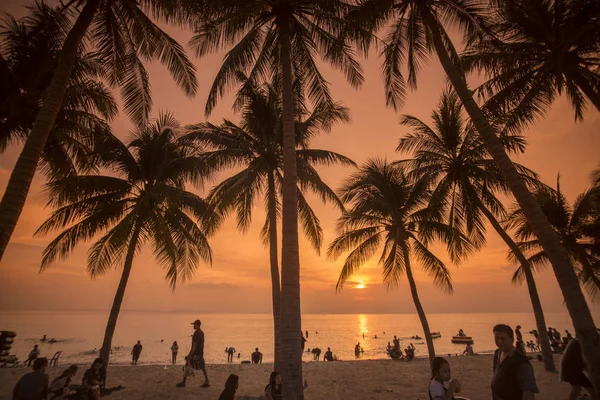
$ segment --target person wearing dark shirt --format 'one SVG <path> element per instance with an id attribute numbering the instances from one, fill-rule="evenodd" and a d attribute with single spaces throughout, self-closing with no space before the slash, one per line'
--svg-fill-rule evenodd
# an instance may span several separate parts
<path id="1" fill-rule="evenodd" d="M 587 369 L 579 341 L 575 338 L 568 343 L 561 359 L 560 368 L 560 379 L 564 382 L 568 382 L 571 386 L 571 391 L 569 395 L 569 400 L 579 400 L 582 389 L 584 389 L 589 392 L 592 400 L 598 400 L 598 397 L 594 390 L 591 382 L 584 373 Z"/>
<path id="2" fill-rule="evenodd" d="M 239 381 L 239 376 L 234 374 L 230 374 L 225 383 L 225 387 L 223 391 L 219 396 L 218 400 L 235 400 L 236 390 L 237 392 Z"/>
<path id="3" fill-rule="evenodd" d="M 49 400 L 67 398 L 71 393 L 71 382 L 73 378 L 76 374 L 78 370 L 77 365 L 71 365 L 70 367 L 63 371 L 63 373 L 57 377 L 50 383 L 49 390 Z"/>
<path id="4" fill-rule="evenodd" d="M 324 355 L 324 361 L 333 361 L 333 354 L 330 348 L 328 346 L 327 350 Z"/>
<path id="5" fill-rule="evenodd" d="M 265 394 L 266 400 L 283 400 L 282 394 L 281 375 L 276 371 L 272 371 L 269 380 L 269 384 L 265 388 Z"/>
<path id="6" fill-rule="evenodd" d="M 142 351 L 142 346 L 140 341 L 138 340 L 136 344 L 134 345 L 131 353 L 132 357 L 132 365 L 137 365 L 137 363 Z"/>
<path id="7" fill-rule="evenodd" d="M 491 386 L 493 400 L 533 400 L 538 390 L 535 379 L 533 368 L 529 362 L 529 360 L 514 347 L 514 333 L 511 327 L 500 323 L 493 328 L 495 342 L 498 348 L 494 353 L 493 366 L 493 376 Z"/>
<path id="8" fill-rule="evenodd" d="M 104 360 L 100 358 L 96 358 L 92 364 L 91 368 L 85 371 L 82 381 L 85 390 L 90 400 L 95 400 L 99 399 L 100 395 L 100 388 L 105 384 L 105 379 Z"/>
<path id="9" fill-rule="evenodd" d="M 252 353 L 251 356 L 252 363 L 255 364 L 262 363 L 262 359 L 263 355 L 259 350 L 258 348 L 255 348 L 255 352 Z"/>
<path id="10" fill-rule="evenodd" d="M 192 323 L 195 332 L 192 337 L 192 346 L 189 354 L 187 358 L 187 361 L 194 370 L 202 370 L 205 380 L 201 387 L 205 388 L 210 386 L 210 384 L 205 364 L 204 355 L 204 332 L 200 328 L 201 324 L 201 320 L 197 320 Z M 180 387 L 186 387 L 186 380 L 188 375 L 184 373 L 183 380 L 175 386 Z"/>
<path id="11" fill-rule="evenodd" d="M 307 340 L 304 336 L 302 332 L 301 333 L 301 348 L 303 353 L 305 349 L 305 344 Z"/>
<path id="12" fill-rule="evenodd" d="M 521 331 L 521 326 L 519 325 L 518 324 L 515 330 L 516 340 L 516 349 L 524 355 L 526 354 L 525 347 L 523 340 L 523 337 Z"/>
<path id="13" fill-rule="evenodd" d="M 49 384 L 49 378 L 45 371 L 49 361 L 45 358 L 36 358 L 33 362 L 33 371 L 25 375 L 18 381 L 13 390 L 13 400 L 45 400 L 48 392 Z"/>
<path id="14" fill-rule="evenodd" d="M 29 353 L 28 358 L 25 362 L 26 365 L 27 363 L 27 366 L 31 366 L 32 362 L 39 357 L 40 353 L 37 343 L 33 348 L 31 352 Z"/>

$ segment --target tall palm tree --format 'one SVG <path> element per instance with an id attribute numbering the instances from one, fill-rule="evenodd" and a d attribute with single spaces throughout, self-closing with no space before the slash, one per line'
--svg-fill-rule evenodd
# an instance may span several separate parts
<path id="1" fill-rule="evenodd" d="M 102 234 L 89 250 L 87 270 L 92 278 L 102 275 L 112 268 L 123 265 L 123 271 L 111 310 L 100 354 L 101 358 L 108 362 L 114 332 L 134 258 L 145 244 L 152 244 L 156 260 L 166 271 L 166 279 L 174 290 L 177 282 L 191 278 L 200 260 L 211 263 L 212 253 L 206 237 L 216 229 L 219 218 L 202 198 L 186 190 L 186 181 L 202 182 L 207 176 L 205 166 L 193 142 L 179 135 L 177 122 L 170 114 L 164 114 L 154 123 L 139 128 L 128 146 L 115 139 L 105 142 L 101 147 L 102 165 L 115 175 L 87 175 L 71 176 L 48 183 L 48 204 L 55 210 L 35 234 L 41 235 L 58 230 L 63 230 L 43 251 L 42 271 L 58 259 L 65 258 L 80 244 Z"/>
<path id="2" fill-rule="evenodd" d="M 510 0 L 500 3 L 486 27 L 491 34 L 477 36 L 460 56 L 466 71 L 479 71 L 489 79 L 476 90 L 485 101 L 485 108 L 493 115 L 503 117 L 513 130 L 521 130 L 541 116 L 561 93 L 565 92 L 574 110 L 576 120 L 582 120 L 588 101 L 600 111 L 600 60 L 597 56 L 600 49 L 600 24 L 589 16 L 600 14 L 600 5 L 594 1 L 536 1 Z"/>
<path id="3" fill-rule="evenodd" d="M 455 90 L 486 148 L 498 167 L 544 249 L 548 255 L 588 363 L 591 367 L 590 374 L 596 390 L 600 390 L 600 366 L 600 344 L 600 339 L 588 306 L 570 262 L 569 255 L 528 188 L 526 183 L 508 155 L 496 129 L 474 99 L 461 66 L 458 54 L 447 33 L 449 27 L 457 25 L 470 37 L 486 23 L 482 17 L 490 4 L 482 0 L 361 0 L 359 10 L 350 14 L 349 19 L 362 22 L 366 29 L 374 31 L 384 28 L 388 30 L 382 52 L 384 57 L 384 76 L 386 83 L 386 96 L 388 104 L 396 108 L 400 106 L 408 87 L 415 89 L 419 68 L 431 52 L 436 54 L 451 84 Z M 406 62 L 408 70 L 407 80 L 402 74 L 401 66 Z"/>
<path id="4" fill-rule="evenodd" d="M 297 175 L 293 83 L 294 77 L 303 81 L 302 87 L 306 87 L 308 98 L 316 105 L 331 101 L 328 84 L 316 65 L 316 56 L 320 55 L 323 60 L 334 67 L 343 71 L 351 84 L 357 88 L 363 81 L 361 68 L 354 58 L 354 49 L 348 45 L 350 39 L 360 38 L 360 32 L 349 29 L 348 19 L 343 17 L 352 7 L 344 0 L 225 0 L 216 2 L 211 0 L 192 0 L 198 15 L 196 34 L 191 42 L 199 57 L 224 49 L 229 50 L 211 88 L 206 108 L 207 114 L 211 111 L 217 100 L 235 81 L 236 71 L 241 71 L 252 81 L 268 81 L 273 69 L 281 74 L 282 83 L 284 163 L 284 179 L 282 189 L 282 348 L 286 358 L 283 372 L 283 395 L 288 400 L 304 399 L 301 362 L 300 339 L 301 324 L 299 274 Z"/>
<path id="5" fill-rule="evenodd" d="M 68 14 L 39 2 L 28 7 L 28 15 L 18 20 L 10 15 L 5 15 L 0 25 L 0 66 L 2 70 L 0 88 L 0 153 L 13 143 L 25 140 L 30 133 L 46 89 L 54 73 L 62 44 L 71 24 Z M 98 60 L 93 54 L 85 53 L 81 47 L 68 86 L 64 101 L 58 113 L 55 124 L 49 135 L 41 156 L 40 167 L 49 178 L 58 178 L 94 167 L 94 160 L 90 155 L 97 139 L 111 134 L 107 121 L 117 113 L 117 106 L 107 87 L 100 80 L 107 78 L 102 74 Z"/>
<path id="6" fill-rule="evenodd" d="M 146 15 L 142 9 L 150 11 L 158 18 L 173 15 L 179 2 L 162 0 L 70 0 L 61 10 L 68 13 L 72 7 L 82 7 L 75 22 L 65 37 L 53 76 L 45 92 L 44 99 L 27 140 L 11 174 L 7 187 L 0 203 L 0 261 L 4 254 L 25 203 L 34 174 L 50 133 L 55 124 L 67 91 L 79 49 L 85 44 L 95 51 L 103 61 L 101 66 L 111 85 L 120 87 L 125 111 L 137 125 L 146 123 L 151 106 L 150 89 L 148 75 L 141 58 L 148 60 L 156 59 L 167 66 L 174 79 L 187 95 L 194 95 L 197 85 L 194 67 L 179 44 L 164 32 Z M 90 40 L 84 41 L 86 34 Z"/>
<path id="7" fill-rule="evenodd" d="M 527 260 L 514 241 L 502 227 L 500 222 L 507 216 L 502 202 L 496 197 L 498 193 L 507 195 L 510 191 L 503 177 L 494 162 L 489 156 L 479 137 L 471 126 L 467 124 L 462 114 L 462 106 L 454 92 L 446 91 L 442 96 L 438 108 L 432 112 L 433 127 L 415 117 L 407 115 L 402 116 L 401 123 L 413 130 L 401 139 L 397 150 L 413 154 L 414 158 L 403 162 L 411 171 L 409 176 L 419 180 L 425 180 L 431 184 L 433 192 L 430 202 L 444 207 L 447 220 L 450 225 L 459 225 L 470 234 L 473 243 L 482 244 L 485 240 L 485 218 L 513 252 L 525 276 L 540 338 L 545 369 L 549 371 L 556 371 L 551 348 L 547 336 L 544 314 L 534 278 Z M 522 138 L 518 136 L 504 136 L 507 149 L 520 152 L 524 150 Z M 516 163 L 515 165 L 527 180 L 537 181 L 537 175 Z"/>
<path id="8" fill-rule="evenodd" d="M 237 101 L 243 118 L 238 125 L 226 119 L 219 127 L 207 122 L 192 127 L 189 137 L 213 150 L 206 152 L 207 162 L 219 169 L 241 166 L 241 171 L 226 179 L 211 190 L 209 200 L 222 214 L 237 213 L 238 227 L 245 232 L 251 224 L 253 206 L 257 198 L 264 196 L 266 218 L 261 234 L 264 243 L 269 246 L 274 328 L 275 370 L 280 371 L 282 366 L 280 334 L 280 284 L 277 225 L 280 218 L 281 206 L 281 190 L 283 179 L 283 147 L 281 91 L 277 80 L 270 84 L 258 85 L 246 82 L 245 77 L 241 76 L 241 80 L 245 83 L 239 93 Z M 323 201 L 329 201 L 343 210 L 343 205 L 331 188 L 322 181 L 315 167 L 336 164 L 355 165 L 353 161 L 339 154 L 330 151 L 310 148 L 310 140 L 321 131 L 330 129 L 335 123 L 349 121 L 347 109 L 336 104 L 332 107 L 321 105 L 310 113 L 302 107 L 302 98 L 294 102 L 297 106 L 296 117 L 296 152 L 298 171 L 298 210 L 304 233 L 316 251 L 320 252 L 323 233 L 319 220 L 307 201 L 305 193 L 311 191 L 320 196 Z"/>
<path id="9" fill-rule="evenodd" d="M 598 204 L 597 191 L 593 188 L 579 195 L 571 207 L 560 190 L 560 184 L 557 180 L 557 191 L 547 187 L 540 187 L 536 190 L 535 195 L 546 216 L 556 231 L 573 261 L 573 265 L 582 286 L 586 288 L 592 299 L 598 301 L 600 300 L 600 254 L 597 250 L 594 238 L 588 234 L 592 227 L 600 221 L 600 208 Z M 515 207 L 506 220 L 506 227 L 516 230 L 519 249 L 528 256 L 528 261 L 531 267 L 536 271 L 550 263 L 547 255 L 532 231 L 520 208 Z M 520 267 L 513 276 L 513 281 L 521 283 L 526 272 Z M 511 256 L 515 258 L 515 253 L 511 250 Z"/>
<path id="10" fill-rule="evenodd" d="M 436 238 L 441 239 L 446 245 L 452 260 L 458 262 L 474 249 L 472 244 L 458 229 L 444 222 L 438 207 L 427 205 L 430 195 L 427 182 L 423 180 L 413 183 L 406 177 L 404 169 L 398 165 L 391 165 L 382 160 L 370 159 L 346 181 L 340 190 L 342 200 L 346 203 L 350 203 L 349 208 L 338 221 L 337 230 L 339 235 L 331 244 L 328 250 L 328 256 L 335 259 L 345 252 L 350 251 L 346 259 L 337 284 L 337 290 L 341 289 L 344 282 L 375 254 L 383 244 L 383 249 L 379 261 L 383 268 L 383 281 L 388 287 L 397 285 L 402 275 L 406 274 L 415 306 L 420 319 L 426 340 L 430 361 L 436 356 L 427 319 L 419 298 L 411 264 L 412 256 L 417 259 L 436 285 L 449 293 L 453 291 L 450 272 L 442 261 L 428 249 L 428 245 Z"/>

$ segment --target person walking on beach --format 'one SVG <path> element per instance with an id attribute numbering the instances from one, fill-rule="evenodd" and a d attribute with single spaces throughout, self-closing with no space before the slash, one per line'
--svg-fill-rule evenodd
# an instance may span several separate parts
<path id="1" fill-rule="evenodd" d="M 33 362 L 33 372 L 26 374 L 18 381 L 13 390 L 13 400 L 45 400 L 48 392 L 49 384 L 49 377 L 45 371 L 49 361 L 45 358 L 36 358 Z"/>
<path id="2" fill-rule="evenodd" d="M 39 357 L 40 353 L 39 348 L 38 350 L 38 345 L 36 344 L 31 351 L 28 356 L 28 358 L 25 363 L 28 365 L 26 366 L 31 366 L 32 362 L 36 360 Z"/>
<path id="3" fill-rule="evenodd" d="M 562 356 L 560 364 L 560 381 L 567 382 L 571 385 L 571 391 L 569 395 L 569 400 L 579 400 L 582 389 L 584 389 L 591 395 L 591 400 L 599 400 L 599 397 L 594 390 L 591 382 L 586 375 L 587 368 L 582 353 L 581 346 L 578 340 L 576 338 L 569 341 Z"/>
<path id="4" fill-rule="evenodd" d="M 201 324 L 201 320 L 197 320 L 192 323 L 195 332 L 192 337 L 192 345 L 187 362 L 194 370 L 202 370 L 205 380 L 201 387 L 205 388 L 210 386 L 210 384 L 203 355 L 204 353 L 204 339 L 205 341 L 204 332 L 200 328 Z M 185 387 L 186 385 L 187 374 L 184 374 L 183 381 L 175 385 L 178 387 Z"/>
<path id="5" fill-rule="evenodd" d="M 140 341 L 138 340 L 136 344 L 134 345 L 131 353 L 132 357 L 132 365 L 137 365 L 137 363 L 142 351 L 142 346 Z"/>
<path id="6" fill-rule="evenodd" d="M 177 341 L 174 341 L 171 347 L 172 357 L 172 363 L 173 365 L 176 364 L 176 361 L 179 348 Z"/>
<path id="7" fill-rule="evenodd" d="M 460 382 L 456 379 L 451 379 L 451 371 L 450 366 L 447 360 L 441 357 L 435 357 L 431 365 L 432 371 L 432 375 L 428 393 L 430 400 L 460 400 L 457 398 L 453 397 L 454 393 L 459 393 L 461 389 Z M 445 382 L 448 382 L 448 388 L 445 387 Z"/>
<path id="8" fill-rule="evenodd" d="M 533 369 L 528 359 L 514 347 L 514 332 L 510 326 L 503 324 L 497 324 L 493 329 L 496 346 L 499 348 L 494 352 L 493 367 L 493 375 L 491 386 L 493 400 L 511 400 L 515 399 L 524 400 L 533 400 L 538 390 Z"/>
<path id="9" fill-rule="evenodd" d="M 251 360 L 253 364 L 257 364 L 261 363 L 262 365 L 262 359 L 263 355 L 259 350 L 258 348 L 255 348 L 255 353 L 254 351 L 251 355 Z"/>

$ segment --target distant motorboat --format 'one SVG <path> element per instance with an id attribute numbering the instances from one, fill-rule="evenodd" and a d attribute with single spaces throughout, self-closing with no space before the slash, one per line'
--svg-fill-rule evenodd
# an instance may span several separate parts
<path id="1" fill-rule="evenodd" d="M 433 338 L 441 338 L 441 336 L 442 336 L 440 332 L 432 332 L 430 334 L 432 339 Z"/>
<path id="2" fill-rule="evenodd" d="M 469 336 L 453 336 L 451 340 L 452 343 L 459 344 L 473 344 L 474 342 L 473 338 Z"/>

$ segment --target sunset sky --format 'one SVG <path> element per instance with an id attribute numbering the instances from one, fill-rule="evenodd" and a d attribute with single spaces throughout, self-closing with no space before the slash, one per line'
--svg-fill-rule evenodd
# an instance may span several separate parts
<path id="1" fill-rule="evenodd" d="M 270 279 L 267 250 L 258 236 L 265 216 L 262 202 L 258 200 L 251 229 L 245 234 L 238 233 L 234 219 L 229 219 L 210 242 L 214 255 L 213 266 L 200 265 L 192 281 L 180 285 L 173 293 L 164 280 L 164 272 L 155 263 L 149 245 L 136 258 L 122 308 L 132 310 L 166 310 L 213 312 L 270 312 Z M 0 309 L 90 309 L 107 310 L 111 305 L 120 273 L 118 269 L 91 281 L 85 273 L 86 253 L 90 243 L 82 244 L 72 256 L 39 274 L 41 253 L 53 236 L 32 238 L 33 233 L 48 215 L 43 194 L 44 177 L 37 175 L 33 183 L 26 206 L 0 267 Z M 323 74 L 329 80 L 335 98 L 351 110 L 351 124 L 338 125 L 329 133 L 314 139 L 313 147 L 330 150 L 346 155 L 358 163 L 375 156 L 393 160 L 403 157 L 394 150 L 407 129 L 399 125 L 400 114 L 410 114 L 427 122 L 445 84 L 445 77 L 436 57 L 423 67 L 417 91 L 410 94 L 403 109 L 398 113 L 385 107 L 379 59 L 374 52 L 368 60 L 362 60 L 366 81 L 362 89 L 354 91 L 341 74 L 323 65 Z M 340 212 L 311 196 L 310 202 L 321 221 L 324 232 L 324 247 L 318 256 L 303 238 L 300 243 L 301 260 L 302 311 L 306 313 L 377 313 L 414 312 L 407 283 L 390 290 L 381 285 L 381 270 L 374 256 L 341 292 L 336 294 L 335 285 L 343 260 L 331 261 L 325 257 L 326 248 L 335 236 L 334 227 Z M 600 165 L 600 113 L 588 107 L 584 123 L 574 123 L 574 115 L 566 100 L 562 97 L 549 111 L 547 116 L 527 132 L 528 150 L 516 160 L 539 173 L 545 183 L 555 185 L 557 173 L 561 174 L 561 187 L 570 202 L 590 185 L 589 173 Z M 527 311 L 531 309 L 526 288 L 510 284 L 510 279 L 515 266 L 506 259 L 506 246 L 488 226 L 488 246 L 459 266 L 451 265 L 441 246 L 434 246 L 437 256 L 449 262 L 456 291 L 452 297 L 434 287 L 415 263 L 417 284 L 427 312 L 466 312 Z M 205 121 L 204 106 L 208 92 L 224 54 L 220 54 L 195 61 L 199 86 L 198 94 L 191 100 L 177 89 L 164 67 L 156 63 L 148 66 L 154 99 L 153 117 L 161 110 L 169 110 L 184 124 Z M 561 293 L 549 267 L 536 277 L 545 312 L 564 311 Z M 3 191 L 21 147 L 14 146 L 0 156 L 0 186 Z M 231 111 L 232 97 L 228 96 L 220 101 L 209 121 L 219 124 L 225 116 L 237 122 L 240 118 Z M 335 189 L 352 170 L 349 168 L 320 168 L 323 179 Z M 126 141 L 132 126 L 123 114 L 113 122 L 114 133 Z M 13 0 L 13 4 L 0 4 L 0 11 L 22 14 L 19 4 Z M 182 44 L 187 43 L 190 33 L 166 28 Z"/>

